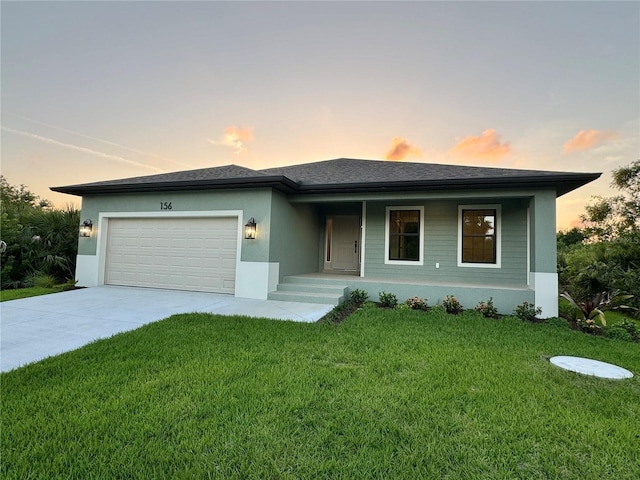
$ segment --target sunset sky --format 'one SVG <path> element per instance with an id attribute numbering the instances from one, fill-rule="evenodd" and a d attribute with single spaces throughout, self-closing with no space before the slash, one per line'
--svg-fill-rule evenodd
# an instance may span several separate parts
<path id="1" fill-rule="evenodd" d="M 68 203 L 80 204 L 77 197 L 51 192 L 48 187 L 231 164 L 262 168 L 343 157 L 583 172 L 605 172 L 601 179 L 558 200 L 558 229 L 572 226 L 592 195 L 611 195 L 610 170 L 640 158 L 640 2 L 246 2 L 1 2 L 1 172 L 12 185 L 25 184 L 31 191 L 61 207 Z"/>

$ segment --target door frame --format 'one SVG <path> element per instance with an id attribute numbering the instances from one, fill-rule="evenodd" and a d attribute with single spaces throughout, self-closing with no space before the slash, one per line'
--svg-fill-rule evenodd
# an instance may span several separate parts
<path id="1" fill-rule="evenodd" d="M 362 217 L 359 215 L 327 215 L 325 219 L 325 229 L 323 255 L 323 271 L 329 273 L 339 273 L 356 275 L 360 275 L 361 267 L 361 253 L 363 248 L 362 241 Z M 333 241 L 334 231 L 334 224 L 333 220 L 338 217 L 347 217 L 356 220 L 359 227 L 357 240 L 358 245 L 357 258 L 355 269 L 334 269 L 332 265 L 332 258 L 334 250 Z"/>

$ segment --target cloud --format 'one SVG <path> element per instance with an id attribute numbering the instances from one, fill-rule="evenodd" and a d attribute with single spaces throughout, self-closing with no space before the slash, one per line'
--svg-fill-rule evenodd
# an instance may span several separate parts
<path id="1" fill-rule="evenodd" d="M 450 153 L 456 156 L 478 158 L 487 160 L 496 161 L 507 155 L 511 152 L 511 148 L 509 142 L 500 143 L 499 136 L 495 130 L 491 129 L 487 129 L 479 136 L 467 136 L 451 149 Z"/>
<path id="2" fill-rule="evenodd" d="M 164 172 L 164 170 L 119 156 L 98 151 L 72 144 L 61 142 L 57 140 L 24 131 L 17 130 L 4 126 L 0 126 L 1 129 L 9 132 L 48 143 L 95 156 L 97 156 L 108 159 L 113 160 L 140 168 L 148 169 L 159 172 Z"/>
<path id="3" fill-rule="evenodd" d="M 563 152 L 567 154 L 578 151 L 588 150 L 610 139 L 619 138 L 619 134 L 615 132 L 611 131 L 587 130 L 580 130 L 575 136 L 564 144 Z"/>
<path id="4" fill-rule="evenodd" d="M 237 154 L 247 151 L 246 143 L 253 141 L 253 128 L 247 127 L 230 126 L 225 129 L 222 139 L 217 141 L 209 139 L 207 140 L 214 145 L 219 145 L 231 148 Z"/>
<path id="5" fill-rule="evenodd" d="M 405 138 L 397 137 L 392 138 L 392 144 L 390 148 L 385 155 L 385 160 L 401 161 L 408 157 L 418 157 L 422 156 L 422 152 L 420 148 L 416 146 L 410 145 Z"/>

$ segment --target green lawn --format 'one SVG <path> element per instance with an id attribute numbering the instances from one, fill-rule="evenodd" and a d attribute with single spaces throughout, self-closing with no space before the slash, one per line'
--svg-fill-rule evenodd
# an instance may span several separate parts
<path id="1" fill-rule="evenodd" d="M 12 289 L 0 290 L 0 302 L 43 295 L 60 292 L 62 288 L 52 287 L 54 288 L 40 287 L 28 287 L 30 288 Z"/>
<path id="2" fill-rule="evenodd" d="M 409 311 L 387 311 L 366 307 L 339 325 L 295 323 L 197 314 L 179 315 L 0 376 L 2 391 L 1 478 L 239 478 L 379 478 L 383 479 L 450 478 L 511 478 L 640 479 L 640 347 L 636 344 L 592 336 L 550 325 L 523 323 L 514 319 L 488 320 L 467 313 L 458 317 Z M 613 381 L 577 375 L 552 366 L 545 358 L 560 354 L 585 356 L 617 364 L 634 372 L 634 379 Z"/>

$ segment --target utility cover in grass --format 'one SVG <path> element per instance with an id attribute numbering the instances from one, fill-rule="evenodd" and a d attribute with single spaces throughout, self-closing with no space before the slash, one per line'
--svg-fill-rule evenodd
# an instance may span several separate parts
<path id="1" fill-rule="evenodd" d="M 601 361 L 578 357 L 568 356 L 555 356 L 550 358 L 550 362 L 555 365 L 566 370 L 582 374 L 587 375 L 610 379 L 621 379 L 634 377 L 630 371 L 618 366 Z"/>

